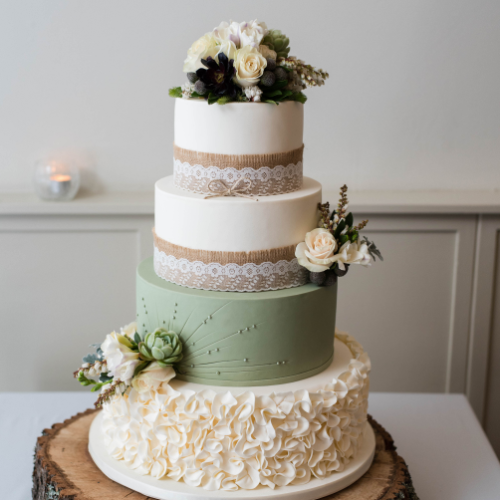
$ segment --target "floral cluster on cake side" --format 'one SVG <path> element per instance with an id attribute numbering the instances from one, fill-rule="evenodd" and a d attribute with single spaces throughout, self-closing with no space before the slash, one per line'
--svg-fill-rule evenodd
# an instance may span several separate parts
<path id="1" fill-rule="evenodd" d="M 355 226 L 353 213 L 348 211 L 347 185 L 343 185 L 340 191 L 340 197 L 337 208 L 330 213 L 330 202 L 318 205 L 320 216 L 318 227 L 305 235 L 305 241 L 297 245 L 295 254 L 300 265 L 310 271 L 310 281 L 319 285 L 328 286 L 335 284 L 338 277 L 344 276 L 348 272 L 350 264 L 359 264 L 363 266 L 368 266 L 378 258 L 383 261 L 381 253 L 377 246 L 365 236 L 361 240 L 359 232 L 366 227 L 368 220 L 364 220 Z"/>
<path id="2" fill-rule="evenodd" d="M 229 102 L 262 102 L 278 104 L 284 101 L 297 101 L 303 103 L 308 99 L 302 91 L 310 87 L 322 86 L 329 76 L 327 72 L 316 68 L 295 57 L 290 55 L 289 39 L 279 30 L 268 30 L 266 23 L 254 20 L 249 22 L 221 22 L 219 26 L 195 41 L 189 49 L 183 68 L 188 80 L 183 86 L 171 88 L 169 92 L 172 97 L 207 99 L 208 104 L 225 104 Z"/>
<path id="3" fill-rule="evenodd" d="M 83 365 L 73 373 L 82 386 L 92 386 L 92 392 L 101 391 L 95 406 L 99 408 L 116 394 L 124 394 L 129 387 L 133 387 L 136 391 L 141 392 L 155 387 L 174 378 L 176 374 L 174 366 L 182 360 L 182 343 L 179 337 L 175 332 L 160 328 L 143 336 L 138 333 L 137 324 L 134 322 L 120 329 L 119 333 L 114 331 L 107 335 L 103 343 L 94 345 L 97 353 L 85 355 Z"/>

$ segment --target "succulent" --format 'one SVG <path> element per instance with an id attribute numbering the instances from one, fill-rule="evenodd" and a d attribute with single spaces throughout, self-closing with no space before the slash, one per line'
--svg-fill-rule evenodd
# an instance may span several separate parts
<path id="1" fill-rule="evenodd" d="M 182 344 L 177 334 L 162 328 L 159 328 L 145 336 L 144 341 L 140 343 L 138 347 L 141 358 L 146 361 L 155 361 L 162 366 L 169 366 L 180 361 L 182 358 Z"/>
<path id="2" fill-rule="evenodd" d="M 195 72 L 190 72 L 188 73 L 187 74 L 187 78 L 189 82 L 193 84 L 197 82 L 198 81 L 198 77 Z"/>
<path id="3" fill-rule="evenodd" d="M 271 71 L 270 71 L 265 70 L 261 78 L 260 83 L 264 86 L 269 87 L 275 84 L 276 78 L 275 74 Z"/>
<path id="4" fill-rule="evenodd" d="M 277 81 L 283 80 L 287 80 L 288 76 L 288 72 L 283 68 L 282 67 L 278 67 L 274 70 L 274 74 L 275 76 Z"/>
<path id="5" fill-rule="evenodd" d="M 236 88 L 233 81 L 234 71 L 234 59 L 229 60 L 225 54 L 221 53 L 218 56 L 218 63 L 211 57 L 201 60 L 202 64 L 208 69 L 201 68 L 197 70 L 196 74 L 200 80 L 204 83 L 206 90 L 218 97 L 226 96 L 230 98 L 236 98 Z"/>
<path id="6" fill-rule="evenodd" d="M 278 58 L 280 57 L 287 58 L 290 50 L 289 43 L 289 39 L 279 30 L 270 30 L 268 34 L 262 40 L 261 44 L 268 46 L 272 50 L 274 50 L 277 54 Z"/>
<path id="7" fill-rule="evenodd" d="M 270 71 L 274 71 L 276 68 L 276 60 L 271 58 L 267 58 L 266 60 L 267 62 L 266 69 Z"/>

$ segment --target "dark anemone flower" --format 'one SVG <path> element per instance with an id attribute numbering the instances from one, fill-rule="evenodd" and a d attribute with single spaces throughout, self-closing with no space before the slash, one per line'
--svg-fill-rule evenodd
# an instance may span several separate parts
<path id="1" fill-rule="evenodd" d="M 219 64 L 211 57 L 201 60 L 202 64 L 208 69 L 201 68 L 196 71 L 196 74 L 200 80 L 204 83 L 206 89 L 212 92 L 217 96 L 227 96 L 233 98 L 236 96 L 236 89 L 233 81 L 234 71 L 234 59 L 229 60 L 225 54 L 221 53 L 218 56 Z"/>

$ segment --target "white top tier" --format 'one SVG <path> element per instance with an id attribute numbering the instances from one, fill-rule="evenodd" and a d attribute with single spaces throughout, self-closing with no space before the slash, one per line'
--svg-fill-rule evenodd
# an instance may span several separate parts
<path id="1" fill-rule="evenodd" d="M 223 105 L 214 104 L 209 106 L 204 99 L 179 99 L 175 99 L 175 119 L 174 132 L 175 144 L 180 148 L 200 152 L 237 155 L 281 153 L 301 148 L 303 144 L 303 104 L 291 101 L 287 101 L 277 105 L 265 103 L 230 103 Z"/>
<path id="2" fill-rule="evenodd" d="M 318 216 L 317 207 L 321 199 L 321 185 L 316 181 L 306 177 L 302 188 L 295 192 L 279 195 L 259 198 L 259 200 L 236 197 L 224 197 L 205 199 L 203 195 L 185 192 L 176 187 L 172 175 L 157 181 L 155 191 L 155 229 L 158 236 L 166 241 L 186 248 L 213 251 L 232 252 L 246 252 L 271 249 L 297 244 L 303 240 L 306 233 L 317 226 Z"/>

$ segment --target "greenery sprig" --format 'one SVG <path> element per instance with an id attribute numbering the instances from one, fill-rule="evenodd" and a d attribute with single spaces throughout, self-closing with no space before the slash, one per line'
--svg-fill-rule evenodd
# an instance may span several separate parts
<path id="1" fill-rule="evenodd" d="M 375 244 L 365 236 L 360 240 L 360 231 L 366 227 L 368 220 L 364 220 L 355 225 L 353 213 L 348 211 L 349 202 L 347 194 L 348 187 L 345 185 L 340 188 L 340 197 L 336 209 L 330 212 L 330 202 L 318 203 L 318 209 L 320 216 L 318 227 L 322 230 L 319 234 L 316 230 L 306 235 L 306 241 L 297 246 L 296 254 L 299 263 L 310 271 L 310 280 L 314 283 L 324 286 L 332 285 L 336 282 L 337 278 L 345 275 L 352 264 L 370 265 L 371 261 L 383 260 L 382 254 Z M 324 235 L 324 230 L 331 234 L 328 238 Z"/>
<path id="2" fill-rule="evenodd" d="M 131 384 L 132 380 L 154 362 L 161 367 L 175 366 L 182 358 L 182 343 L 176 333 L 162 328 L 157 329 L 143 336 L 139 334 L 133 323 L 134 331 L 126 333 L 122 330 L 120 334 L 114 332 L 107 336 L 106 340 L 112 339 L 108 344 L 108 349 L 113 349 L 123 355 L 119 358 L 127 358 L 126 362 L 132 363 L 133 374 L 129 380 L 121 380 L 116 374 L 120 369 L 120 363 L 116 366 L 110 366 L 106 357 L 106 352 L 102 349 L 106 343 L 91 345 L 96 349 L 95 353 L 89 354 L 84 357 L 82 366 L 74 372 L 74 376 L 82 386 L 90 386 L 92 392 L 102 391 L 95 405 L 99 408 L 114 395 L 119 392 L 124 393 Z"/>

